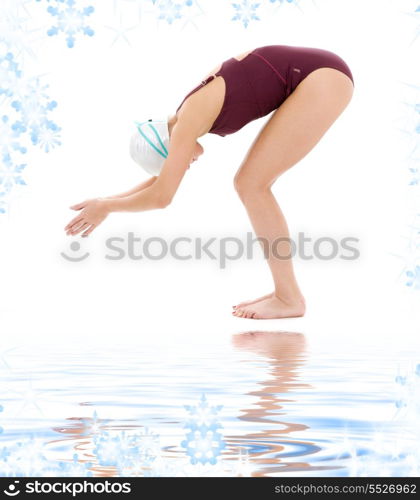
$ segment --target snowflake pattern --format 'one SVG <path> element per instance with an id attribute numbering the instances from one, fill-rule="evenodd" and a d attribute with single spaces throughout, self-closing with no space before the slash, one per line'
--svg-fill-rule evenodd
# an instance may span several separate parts
<path id="1" fill-rule="evenodd" d="M 17 130 L 29 133 L 31 141 L 34 146 L 39 145 L 46 153 L 52 148 L 62 143 L 57 138 L 61 129 L 52 121 L 48 117 L 48 113 L 54 110 L 57 106 L 57 102 L 49 99 L 47 93 L 48 85 L 41 86 L 39 77 L 24 81 L 25 87 L 19 85 L 16 90 L 17 95 L 17 99 L 13 100 L 11 105 L 20 115 L 19 120 L 13 125 Z"/>
<path id="2" fill-rule="evenodd" d="M 420 266 L 418 265 L 412 270 L 410 270 L 406 271 L 406 275 L 408 279 L 406 283 L 407 286 L 412 288 L 416 290 L 420 290 Z"/>
<path id="3" fill-rule="evenodd" d="M 0 449 L 0 475 L 8 477 L 21 476 L 29 477 L 62 476 L 80 477 L 91 476 L 96 472 L 104 472 L 123 477 L 142 477 L 189 475 L 196 476 L 198 472 L 194 469 L 188 472 L 186 458 L 164 460 L 159 435 L 144 427 L 141 431 L 133 430 L 114 430 L 102 428 L 108 420 L 99 419 L 95 410 L 93 418 L 82 418 L 82 429 L 77 428 L 77 435 L 84 440 L 92 440 L 88 461 L 75 452 L 70 460 L 50 460 L 48 456 L 48 444 L 42 439 L 31 434 L 29 438 L 7 444 Z M 221 407 L 209 408 L 203 395 L 200 406 L 194 407 L 185 406 L 190 412 L 192 417 L 188 425 L 191 431 L 187 437 L 189 449 L 196 449 L 190 462 L 199 468 L 199 476 L 210 472 L 204 468 L 205 463 L 215 464 L 217 455 L 224 446 L 216 429 L 221 427 L 214 416 Z M 229 464 L 228 473 L 244 472 L 246 465 L 241 454 L 238 464 Z M 192 437 L 192 433 L 201 435 Z"/>
<path id="4" fill-rule="evenodd" d="M 4 195 L 0 194 L 0 214 L 5 214 L 8 208 L 8 206 L 6 202 L 2 200 L 3 196 Z"/>
<path id="5" fill-rule="evenodd" d="M 156 9 L 148 12 L 156 12 L 157 19 L 166 21 L 170 25 L 174 25 L 176 20 L 185 19 L 186 23 L 192 23 L 198 29 L 193 20 L 195 16 L 206 15 L 198 0 L 142 0 L 143 4 L 149 3 Z M 245 29 L 248 27 L 251 21 L 261 20 L 256 11 L 262 6 L 287 5 L 294 5 L 298 7 L 298 0 L 263 0 L 257 2 L 250 0 L 242 0 L 239 2 L 233 3 L 229 2 L 235 11 L 235 15 L 229 20 L 234 21 L 240 21 Z M 114 8 L 114 14 L 117 9 L 117 5 L 123 2 L 134 2 L 137 0 L 113 0 Z M 190 16 L 187 12 L 189 7 L 192 12 L 192 7 L 196 7 L 196 12 Z"/>
<path id="6" fill-rule="evenodd" d="M 403 108 L 400 119 L 401 124 L 397 128 L 405 142 L 404 147 L 408 153 L 405 156 L 403 164 L 409 173 L 407 199 L 411 199 L 412 203 L 411 213 L 412 223 L 408 225 L 408 235 L 404 237 L 407 242 L 405 250 L 405 256 L 401 255 L 394 255 L 404 260 L 404 266 L 400 274 L 401 282 L 412 290 L 420 290 L 420 178 L 420 86 L 403 81 L 403 91 L 408 92 L 410 96 L 401 101 Z"/>
<path id="7" fill-rule="evenodd" d="M 217 429 L 222 427 L 217 418 L 218 413 L 222 407 L 221 405 L 214 407 L 209 407 L 204 393 L 201 397 L 200 404 L 196 406 L 191 406 L 185 405 L 186 410 L 189 412 L 191 418 L 187 422 L 184 427 L 189 429 L 185 440 L 182 441 L 181 446 L 186 449 L 192 464 L 200 463 L 204 464 L 208 463 L 213 464 L 217 463 L 217 458 L 226 446 L 222 438 L 221 434 Z"/>
<path id="8" fill-rule="evenodd" d="M 414 37 L 411 43 L 412 44 L 416 41 L 420 34 L 420 5 L 413 11 L 409 11 L 408 14 L 409 15 L 413 17 L 417 23 L 415 32 Z"/>
<path id="9" fill-rule="evenodd" d="M 403 268 L 400 274 L 399 278 L 402 283 L 414 290 L 418 290 L 419 282 L 420 252 L 420 214 L 414 214 L 412 222 L 408 227 L 408 234 L 403 238 L 407 241 L 404 250 L 404 254 L 398 254 L 392 253 L 392 255 L 400 259 L 404 262 Z"/>
<path id="10" fill-rule="evenodd" d="M 420 438 L 420 364 L 409 363 L 413 366 L 408 367 L 404 364 L 404 373 L 399 368 L 395 380 L 395 391 L 394 402 L 396 410 L 391 420 L 382 424 L 379 428 L 374 429 L 368 441 L 359 442 L 346 436 L 343 444 L 346 451 L 345 455 L 349 458 L 349 477 L 417 477 L 420 473 L 420 449 L 418 445 Z M 399 432 L 394 432 L 397 427 Z"/>
<path id="11" fill-rule="evenodd" d="M 82 33 L 90 37 L 95 34 L 94 30 L 86 24 L 86 18 L 90 16 L 95 10 L 93 6 L 89 6 L 82 8 L 76 8 L 76 0 L 55 0 L 55 6 L 49 5 L 47 11 L 50 15 L 56 18 L 56 24 L 50 27 L 47 32 L 47 35 L 51 37 L 61 33 L 65 34 L 66 38 L 67 47 L 72 48 L 74 47 L 77 33 Z M 48 4 L 51 0 L 47 0 Z"/>
<path id="12" fill-rule="evenodd" d="M 73 454 L 73 459 L 68 461 L 52 461 L 48 460 L 46 449 L 44 440 L 37 439 L 32 434 L 28 439 L 14 443 L 8 446 L 4 446 L 0 451 L 0 475 L 4 477 L 44 477 L 48 476 L 73 477 L 88 477 L 93 475 L 89 468 L 93 465 L 89 462 L 84 462 L 80 461 L 77 454 Z"/>
<path id="13" fill-rule="evenodd" d="M 182 10 L 182 4 L 176 3 L 171 0 L 164 0 L 160 1 L 158 5 L 159 13 L 158 19 L 166 20 L 170 24 L 172 24 L 174 20 L 182 18 L 181 8 Z"/>
<path id="14" fill-rule="evenodd" d="M 184 18 L 188 18 L 185 14 L 184 8 L 190 8 L 196 5 L 198 10 L 202 12 L 202 10 L 199 6 L 197 0 L 185 0 L 181 2 L 174 0 L 149 0 L 155 8 L 157 13 L 157 19 L 166 21 L 171 26 L 175 21 Z"/>
<path id="15" fill-rule="evenodd" d="M 57 106 L 57 102 L 48 96 L 48 84 L 42 83 L 41 76 L 31 76 L 26 74 L 22 67 L 23 52 L 34 56 L 30 39 L 34 30 L 27 30 L 26 24 L 30 18 L 26 9 L 29 0 L 4 0 L 0 7 L 0 162 L 0 214 L 6 213 L 9 207 L 11 194 L 20 186 L 26 185 L 23 175 L 23 171 L 27 166 L 27 162 L 23 161 L 23 157 L 31 147 L 38 147 L 46 152 L 61 144 L 60 139 L 61 128 L 51 119 L 51 114 Z"/>
<path id="16" fill-rule="evenodd" d="M 97 463 L 102 466 L 110 467 L 114 467 L 120 476 L 145 476 L 150 475 L 150 469 L 153 463 L 160 455 L 161 451 L 159 443 L 159 435 L 152 433 L 146 427 L 143 433 L 122 431 L 118 432 L 103 432 L 94 438 L 95 447 L 93 451 L 97 458 Z"/>
<path id="17" fill-rule="evenodd" d="M 26 164 L 15 165 L 11 160 L 10 155 L 4 155 L 2 164 L 0 164 L 0 194 L 5 195 L 9 193 L 15 185 L 27 185 L 21 175 L 22 170 L 25 168 Z"/>
<path id="18" fill-rule="evenodd" d="M 246 29 L 251 21 L 256 19 L 256 21 L 260 20 L 256 13 L 257 8 L 260 6 L 260 3 L 254 3 L 249 0 L 243 0 L 241 4 L 237 3 L 232 3 L 233 8 L 237 11 L 232 18 L 232 21 L 240 20 Z"/>
<path id="19" fill-rule="evenodd" d="M 49 152 L 52 148 L 60 144 L 59 136 L 60 128 L 49 117 L 49 113 L 56 108 L 57 102 L 49 98 L 47 93 L 48 85 L 41 85 L 40 77 L 26 78 L 12 52 L 6 52 L 0 59 L 0 94 L 3 98 L 0 119 L 0 213 L 5 213 L 7 208 L 7 198 L 15 187 L 26 185 L 21 173 L 27 165 L 21 161 L 20 155 L 26 155 L 29 145 L 41 147 L 45 152 Z"/>

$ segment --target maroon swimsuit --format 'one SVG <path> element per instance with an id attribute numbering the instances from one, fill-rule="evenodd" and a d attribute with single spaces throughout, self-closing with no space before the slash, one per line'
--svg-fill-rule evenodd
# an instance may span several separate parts
<path id="1" fill-rule="evenodd" d="M 221 76 L 225 79 L 226 90 L 222 108 L 209 132 L 223 136 L 234 133 L 253 120 L 263 117 L 279 107 L 284 101 L 296 88 L 301 81 L 313 71 L 322 67 L 334 68 L 343 72 L 354 82 L 352 74 L 344 60 L 334 53 L 323 49 L 280 45 L 270 45 L 256 48 L 240 61 L 232 57 L 224 62 L 218 72 L 208 77 L 199 85 L 187 94 L 176 111 L 180 109 L 185 100 L 192 94 L 212 80 L 217 76 Z"/>

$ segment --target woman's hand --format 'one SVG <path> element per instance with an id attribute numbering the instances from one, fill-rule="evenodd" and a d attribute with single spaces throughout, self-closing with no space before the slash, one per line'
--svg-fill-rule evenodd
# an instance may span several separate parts
<path id="1" fill-rule="evenodd" d="M 74 210 L 83 210 L 75 218 L 70 221 L 65 228 L 67 235 L 75 235 L 83 231 L 82 237 L 86 237 L 108 216 L 109 212 L 106 205 L 106 201 L 100 198 L 90 199 L 78 204 L 69 207 Z"/>

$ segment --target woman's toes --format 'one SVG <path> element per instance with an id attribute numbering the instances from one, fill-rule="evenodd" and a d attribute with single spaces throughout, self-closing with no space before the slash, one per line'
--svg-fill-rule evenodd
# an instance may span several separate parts
<path id="1" fill-rule="evenodd" d="M 245 308 L 237 308 L 235 311 L 235 316 L 243 318 L 249 318 L 253 313 L 249 309 Z"/>
<path id="2" fill-rule="evenodd" d="M 250 308 L 241 308 L 238 306 L 233 312 L 232 310 L 232 315 L 236 316 L 237 317 L 249 319 L 255 319 L 259 318 L 257 312 Z"/>

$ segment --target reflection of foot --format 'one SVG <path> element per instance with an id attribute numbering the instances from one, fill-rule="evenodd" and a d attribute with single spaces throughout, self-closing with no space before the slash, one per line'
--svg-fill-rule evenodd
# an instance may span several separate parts
<path id="1" fill-rule="evenodd" d="M 274 296 L 275 292 L 272 292 L 256 299 L 242 302 L 236 305 L 232 306 L 235 309 L 241 308 L 243 306 L 255 303 L 270 297 Z"/>
<path id="2" fill-rule="evenodd" d="M 287 303 L 275 296 L 273 296 L 245 306 L 238 307 L 231 313 L 238 317 L 253 319 L 269 319 L 293 317 L 299 317 L 305 315 L 305 302 L 303 298 L 296 301 Z"/>

